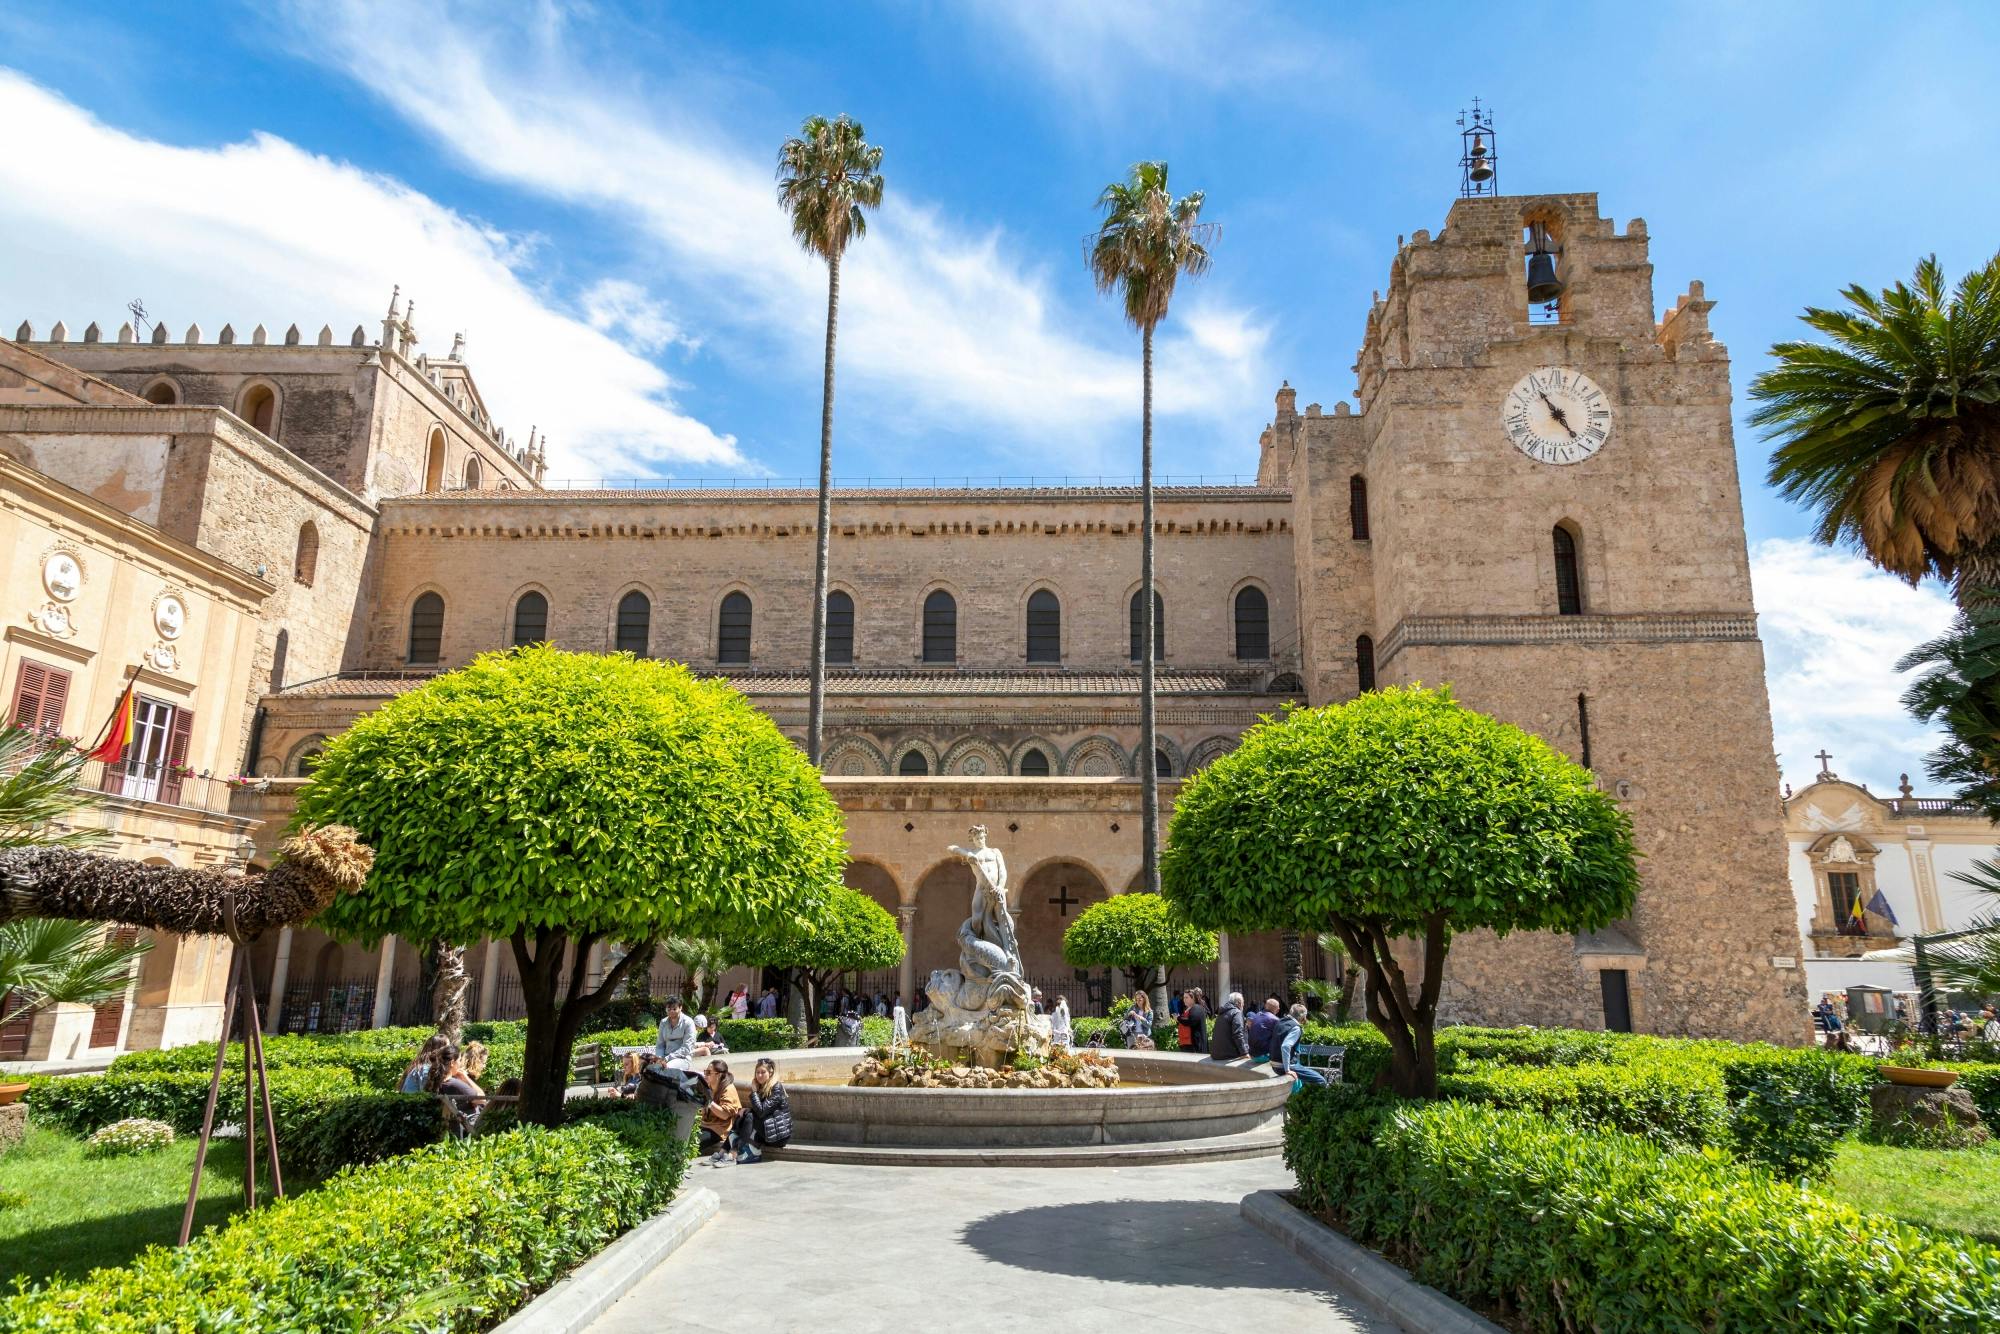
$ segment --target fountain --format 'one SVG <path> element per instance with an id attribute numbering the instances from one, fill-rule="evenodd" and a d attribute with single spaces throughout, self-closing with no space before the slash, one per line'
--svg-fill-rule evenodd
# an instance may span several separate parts
<path id="1" fill-rule="evenodd" d="M 1044 1060 L 1053 1050 L 1050 1019 L 1033 1013 L 1011 911 L 1006 899 L 1007 871 L 1003 854 L 988 844 L 985 826 L 976 824 L 969 831 L 972 847 L 952 846 L 949 850 L 969 864 L 975 877 L 970 912 L 957 931 L 961 968 L 933 970 L 924 988 L 931 1005 L 912 1020 L 910 1038 L 914 1046 L 939 1058 L 998 1069 L 1018 1054 Z"/>

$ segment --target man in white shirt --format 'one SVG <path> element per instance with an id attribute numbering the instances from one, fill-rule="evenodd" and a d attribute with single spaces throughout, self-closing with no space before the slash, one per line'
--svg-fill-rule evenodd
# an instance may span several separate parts
<path id="1" fill-rule="evenodd" d="M 655 1052 L 659 1059 L 683 1069 L 691 1068 L 696 1035 L 695 1026 L 685 1014 L 679 998 L 671 998 L 665 1003 L 665 1015 L 659 1026 Z"/>

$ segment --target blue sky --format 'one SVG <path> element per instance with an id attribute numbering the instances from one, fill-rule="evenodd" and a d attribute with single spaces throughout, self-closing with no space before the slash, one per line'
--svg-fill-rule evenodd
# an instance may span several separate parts
<path id="1" fill-rule="evenodd" d="M 1211 4 L 565 5 L 13 3 L 0 12 L 0 103 L 18 134 L 0 170 L 0 321 L 116 325 L 134 295 L 172 326 L 374 327 L 393 281 L 415 296 L 425 347 L 442 355 L 459 329 L 489 402 L 514 432 L 551 431 L 559 477 L 798 475 L 813 469 L 824 277 L 788 240 L 769 182 L 776 147 L 806 113 L 853 113 L 884 148 L 889 199 L 845 273 L 837 470 L 844 476 L 1130 474 L 1136 453 L 1137 341 L 1091 288 L 1080 257 L 1096 191 L 1135 158 L 1169 159 L 1177 188 L 1203 188 L 1222 231 L 1212 274 L 1182 291 L 1161 342 L 1161 470 L 1172 475 L 1248 474 L 1280 378 L 1329 407 L 1346 393 L 1369 292 L 1384 285 L 1397 235 L 1440 226 L 1456 188 L 1456 111 L 1477 93 L 1497 108 L 1506 192 L 1598 190 L 1606 215 L 1648 220 L 1659 303 L 1702 278 L 1741 391 L 1805 304 L 1900 277 L 1932 250 L 1956 273 L 1991 253 L 1999 192 L 1984 98 L 2000 46 L 2000 9 L 1981 5 L 1784 4 L 1297 6 Z M 1885 660 L 1942 620 L 1942 604 L 1801 543 L 1804 521 L 1762 487 L 1763 444 L 1739 427 L 1738 445 L 1787 776 L 1823 742 L 1881 787 L 1918 763 Z"/>

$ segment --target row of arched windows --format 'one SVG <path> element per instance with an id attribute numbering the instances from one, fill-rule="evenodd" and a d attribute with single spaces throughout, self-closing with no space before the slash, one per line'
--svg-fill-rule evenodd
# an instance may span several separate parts
<path id="1" fill-rule="evenodd" d="M 1044 588 L 1031 593 L 1025 608 L 1025 658 L 1029 663 L 1054 665 L 1062 662 L 1061 603 L 1055 592 Z M 1240 588 L 1233 601 L 1235 658 L 1247 661 L 1267 661 L 1271 656 L 1269 599 L 1264 591 L 1253 585 Z M 940 588 L 927 594 L 922 608 L 921 661 L 950 665 L 958 660 L 956 599 Z M 716 660 L 723 665 L 750 663 L 754 606 L 748 594 L 732 590 L 718 605 Z M 413 665 L 439 662 L 444 614 L 443 598 L 435 592 L 425 592 L 412 605 L 407 658 Z M 619 600 L 614 623 L 614 650 L 644 656 L 649 650 L 651 602 L 645 593 L 632 589 Z M 851 594 L 838 589 L 828 595 L 826 615 L 826 654 L 829 665 L 851 665 L 855 660 L 855 606 Z M 545 641 L 549 636 L 549 604 L 546 594 L 531 589 L 517 598 L 511 620 L 511 643 L 517 646 Z M 1130 654 L 1133 661 L 1141 659 L 1144 638 L 1141 596 L 1135 592 L 1130 603 Z M 1154 597 L 1155 658 L 1166 656 L 1166 605 L 1157 591 Z"/>
<path id="2" fill-rule="evenodd" d="M 1052 764 L 1048 753 L 1038 747 L 1030 747 L 1018 758 L 1018 774 L 1025 777 L 1049 777 L 1052 772 Z M 903 753 L 896 765 L 898 776 L 913 777 L 927 777 L 931 773 L 929 757 L 921 750 L 913 748 Z M 1156 750 L 1154 755 L 1156 776 L 1169 779 L 1174 776 L 1172 760 L 1164 750 Z"/>

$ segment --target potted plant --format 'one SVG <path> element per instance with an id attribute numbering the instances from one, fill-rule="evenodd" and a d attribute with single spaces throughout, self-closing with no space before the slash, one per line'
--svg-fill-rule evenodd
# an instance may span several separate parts
<path id="1" fill-rule="evenodd" d="M 1914 1045 L 1906 1045 L 1897 1049 L 1879 1069 L 1881 1074 L 1891 1083 L 1906 1086 L 1942 1089 L 1951 1086 L 1958 1078 L 1957 1072 L 1945 1068 Z"/>
<path id="2" fill-rule="evenodd" d="M 0 1106 L 6 1106 L 18 1101 L 21 1097 L 30 1087 L 30 1083 L 25 1080 L 9 1082 L 4 1076 L 0 1076 Z"/>

